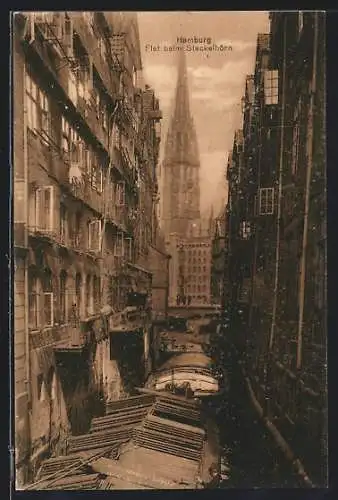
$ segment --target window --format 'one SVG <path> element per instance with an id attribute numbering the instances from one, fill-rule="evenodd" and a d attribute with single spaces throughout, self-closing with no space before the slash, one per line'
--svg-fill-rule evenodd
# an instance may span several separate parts
<path id="1" fill-rule="evenodd" d="M 92 311 L 92 282 L 91 275 L 87 275 L 86 280 L 86 300 L 85 304 L 86 310 L 86 314 L 90 314 Z"/>
<path id="2" fill-rule="evenodd" d="M 81 212 L 77 212 L 75 215 L 75 219 L 74 230 L 73 234 L 72 243 L 75 248 L 77 248 L 80 246 L 81 240 L 81 230 L 82 220 L 82 216 Z"/>
<path id="3" fill-rule="evenodd" d="M 274 210 L 274 188 L 261 188 L 259 191 L 259 214 L 262 215 L 268 215 L 273 214 Z"/>
<path id="4" fill-rule="evenodd" d="M 60 241 L 63 245 L 67 243 L 67 211 L 66 207 L 62 202 L 60 205 Z"/>
<path id="5" fill-rule="evenodd" d="M 88 247 L 90 251 L 98 252 L 100 250 L 101 228 L 101 220 L 96 219 L 90 222 L 89 221 L 88 230 Z"/>
<path id="6" fill-rule="evenodd" d="M 133 249 L 133 242 L 132 238 L 128 237 L 130 238 L 125 238 L 124 242 L 125 246 L 125 255 L 126 259 L 130 262 L 132 262 L 133 258 L 132 259 Z"/>
<path id="7" fill-rule="evenodd" d="M 251 234 L 251 227 L 250 222 L 246 221 L 242 221 L 240 224 L 240 237 L 245 240 L 250 238 Z"/>
<path id="8" fill-rule="evenodd" d="M 70 146 L 70 159 L 72 163 L 80 163 L 81 165 L 82 161 L 83 143 L 79 135 L 77 130 L 76 130 L 72 127 L 70 127 L 70 140 L 69 138 Z"/>
<path id="9" fill-rule="evenodd" d="M 57 379 L 55 371 L 53 367 L 50 369 L 49 376 L 50 395 L 51 400 L 55 400 L 57 397 Z"/>
<path id="10" fill-rule="evenodd" d="M 300 97 L 296 106 L 294 114 L 293 134 L 292 141 L 292 147 L 291 168 L 292 174 L 295 175 L 298 169 L 299 154 L 300 140 L 300 127 L 301 105 L 301 97 Z"/>
<path id="11" fill-rule="evenodd" d="M 39 130 L 44 132 L 49 136 L 50 130 L 50 116 L 49 103 L 47 95 L 42 89 L 40 89 L 29 74 L 26 74 L 26 79 L 25 83 L 26 91 L 26 95 L 27 117 L 28 127 L 33 130 Z"/>
<path id="12" fill-rule="evenodd" d="M 47 95 L 40 89 L 39 91 L 40 97 L 40 115 L 41 121 L 40 125 L 42 131 L 49 135 L 50 131 L 50 116 L 49 103 Z"/>
<path id="13" fill-rule="evenodd" d="M 119 206 L 124 206 L 125 204 L 125 185 L 124 181 L 123 181 L 116 183 L 116 205 Z"/>
<path id="14" fill-rule="evenodd" d="M 65 324 L 67 321 L 67 303 L 66 296 L 67 274 L 65 271 L 61 271 L 60 276 L 60 289 L 59 294 L 60 292 L 60 324 Z"/>
<path id="15" fill-rule="evenodd" d="M 76 76 L 73 71 L 69 71 L 68 82 L 68 93 L 69 97 L 75 106 L 77 106 L 78 94 L 78 84 Z"/>
<path id="16" fill-rule="evenodd" d="M 54 311 L 53 292 L 52 273 L 50 269 L 47 268 L 44 270 L 42 283 L 43 285 L 43 302 L 42 306 L 43 310 L 43 326 L 53 326 L 54 320 Z"/>
<path id="17" fill-rule="evenodd" d="M 73 22 L 71 18 L 66 14 L 65 16 L 64 29 L 64 44 L 65 44 L 68 57 L 72 57 L 73 55 Z"/>
<path id="18" fill-rule="evenodd" d="M 35 195 L 36 196 L 35 215 L 35 222 L 37 231 L 46 232 L 52 232 L 54 229 L 54 188 L 55 187 L 51 186 L 46 187 L 38 188 Z"/>
<path id="19" fill-rule="evenodd" d="M 103 37 L 99 37 L 98 40 L 98 46 L 101 56 L 105 61 L 107 57 L 106 43 Z"/>
<path id="20" fill-rule="evenodd" d="M 38 401 L 41 402 L 46 401 L 48 397 L 48 393 L 47 390 L 46 385 L 43 378 L 43 374 L 39 374 L 37 377 L 37 389 Z"/>
<path id="21" fill-rule="evenodd" d="M 39 303 L 38 281 L 37 277 L 29 273 L 29 327 L 34 330 L 38 329 L 39 323 L 39 313 L 38 309 Z"/>
<path id="22" fill-rule="evenodd" d="M 119 257 L 123 256 L 124 249 L 123 242 L 123 233 L 117 233 L 115 242 L 114 247 L 114 255 Z"/>
<path id="23" fill-rule="evenodd" d="M 264 87 L 265 105 L 274 105 L 278 104 L 278 70 L 266 70 L 264 74 Z"/>
<path id="24" fill-rule="evenodd" d="M 70 125 L 68 121 L 62 116 L 62 142 L 61 146 L 64 153 L 70 153 Z"/>
<path id="25" fill-rule="evenodd" d="M 75 279 L 75 289 L 76 303 L 76 307 L 79 314 L 81 314 L 82 306 L 81 294 L 82 288 L 82 277 L 80 273 L 77 273 Z"/>
<path id="26" fill-rule="evenodd" d="M 91 187 L 99 193 L 102 193 L 103 189 L 103 175 L 102 168 L 99 166 L 92 166 L 91 171 L 92 172 L 91 179 Z"/>

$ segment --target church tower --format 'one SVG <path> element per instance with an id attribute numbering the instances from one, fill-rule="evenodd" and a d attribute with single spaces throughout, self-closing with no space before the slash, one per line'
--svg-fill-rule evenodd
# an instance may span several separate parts
<path id="1" fill-rule="evenodd" d="M 197 138 L 194 124 L 190 110 L 188 80 L 185 51 L 181 49 L 178 54 L 178 73 L 173 110 L 165 145 L 163 168 L 164 181 L 163 188 L 163 226 L 166 239 L 172 232 L 185 237 L 192 222 L 200 219 L 200 165 Z"/>

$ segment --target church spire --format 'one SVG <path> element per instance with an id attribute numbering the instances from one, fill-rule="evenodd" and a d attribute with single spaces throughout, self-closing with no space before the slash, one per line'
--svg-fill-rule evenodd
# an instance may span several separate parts
<path id="1" fill-rule="evenodd" d="M 191 120 L 189 99 L 188 78 L 187 69 L 185 49 L 184 51 L 183 48 L 178 52 L 178 73 L 176 86 L 175 99 L 175 107 L 174 112 L 173 119 L 176 123 L 184 126 L 187 119 Z"/>
<path id="2" fill-rule="evenodd" d="M 200 204 L 199 155 L 196 131 L 190 109 L 188 75 L 185 50 L 183 48 L 179 51 L 177 65 L 177 79 L 175 91 L 175 100 L 166 140 L 163 165 L 164 181 L 163 208 L 163 218 L 166 235 L 172 232 L 186 235 L 191 222 L 200 218 Z"/>

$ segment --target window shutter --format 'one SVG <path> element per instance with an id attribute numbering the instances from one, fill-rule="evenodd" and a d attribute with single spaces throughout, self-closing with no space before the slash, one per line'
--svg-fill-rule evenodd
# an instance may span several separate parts
<path id="1" fill-rule="evenodd" d="M 101 224 L 101 220 L 96 220 L 89 223 L 89 249 L 92 251 L 98 252 L 100 249 Z"/>
<path id="2" fill-rule="evenodd" d="M 46 188 L 50 193 L 50 198 L 49 196 L 50 204 L 49 220 L 48 223 L 49 225 L 48 230 L 52 232 L 53 232 L 56 226 L 55 221 L 55 216 L 54 212 L 56 208 L 56 202 L 55 204 L 56 198 L 55 186 L 51 186 L 47 188 Z"/>
<path id="3" fill-rule="evenodd" d="M 43 210 L 44 202 L 44 193 L 43 189 L 39 188 L 38 188 L 35 194 L 36 199 L 35 212 L 35 230 L 39 230 L 42 229 L 42 219 L 41 215 Z"/>
<path id="4" fill-rule="evenodd" d="M 44 292 L 44 306 L 45 322 L 45 326 L 53 326 L 54 308 L 53 293 L 51 292 Z"/>

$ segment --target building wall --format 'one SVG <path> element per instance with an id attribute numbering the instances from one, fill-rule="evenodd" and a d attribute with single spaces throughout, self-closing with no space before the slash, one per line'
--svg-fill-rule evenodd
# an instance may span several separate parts
<path id="1" fill-rule="evenodd" d="M 242 185 L 237 182 L 239 163 L 235 139 L 228 171 L 229 189 L 229 210 L 228 265 L 231 287 L 230 301 L 235 338 L 244 353 L 244 363 L 256 397 L 266 416 L 273 421 L 301 461 L 313 482 L 322 485 L 326 483 L 327 425 L 325 354 L 326 332 L 326 296 L 324 290 L 326 279 L 326 213 L 324 206 L 326 194 L 325 159 L 325 59 L 324 54 L 325 22 L 324 13 L 296 12 L 289 13 L 272 13 L 271 18 L 271 34 L 258 36 L 254 81 L 255 87 L 255 102 L 246 95 L 244 119 L 244 173 Z M 242 308 L 238 293 L 245 284 L 243 262 L 250 263 L 246 272 L 252 283 L 248 304 L 248 315 L 241 324 L 241 331 L 247 333 L 240 339 L 238 335 L 238 311 Z M 243 218 L 252 224 L 253 234 L 243 242 L 237 235 Z M 268 212 L 262 209 L 262 190 L 269 188 L 273 194 Z M 269 94 L 265 70 L 273 70 L 277 76 L 273 92 Z M 244 194 L 245 204 L 241 203 L 239 194 Z M 282 216 L 278 220 L 278 208 Z"/>
<path id="2" fill-rule="evenodd" d="M 134 288 L 145 288 L 150 293 L 149 269 L 135 272 L 134 268 L 140 259 L 146 259 L 153 233 L 152 229 L 157 186 L 156 167 L 158 158 L 159 138 L 155 125 L 161 117 L 154 92 L 148 88 L 144 93 L 134 77 L 141 68 L 135 15 L 112 16 L 101 13 L 68 13 L 68 27 L 74 30 L 73 47 L 58 29 L 66 23 L 65 12 L 57 13 L 17 14 L 14 20 L 14 139 L 15 245 L 16 249 L 14 358 L 15 362 L 16 459 L 17 465 L 29 454 L 31 472 L 35 472 L 44 454 L 61 452 L 67 433 L 84 428 L 95 409 L 90 408 L 92 398 L 118 399 L 128 394 L 117 359 L 112 355 L 108 330 L 98 313 L 107 310 L 117 312 L 125 307 L 127 292 Z M 77 43 L 89 57 L 80 59 L 81 64 L 88 63 L 89 75 L 81 81 L 85 88 L 83 95 L 74 92 L 70 60 L 75 54 Z M 71 345 L 74 340 L 80 345 L 88 342 L 91 348 L 89 361 L 76 372 L 83 361 L 80 355 L 76 362 L 68 362 Z M 126 97 L 116 113 L 110 142 L 107 123 L 112 116 L 120 90 L 118 73 L 121 68 Z M 113 34 L 125 33 L 122 46 L 109 49 L 107 40 L 99 45 L 105 28 L 113 28 Z M 65 153 L 62 129 L 62 115 L 73 129 L 68 136 L 71 151 L 77 150 L 81 138 L 82 149 L 76 157 Z M 52 293 L 50 323 L 45 323 L 47 291 L 42 287 L 46 269 L 51 271 L 52 284 L 47 293 Z M 99 252 L 99 231 L 93 231 L 89 239 L 89 225 L 103 216 L 104 222 L 103 252 Z M 143 348 L 139 361 L 149 365 L 149 319 L 144 328 Z M 37 115 L 27 92 L 34 93 L 34 88 L 24 76 L 25 66 L 44 99 L 37 97 Z M 48 192 L 42 199 L 41 188 L 49 188 L 54 203 L 48 203 Z M 92 152 L 92 171 L 87 168 L 87 149 Z M 63 294 L 61 271 L 68 273 Z M 63 225 L 60 208 L 65 208 L 67 216 Z M 56 32 L 62 47 L 52 41 Z M 77 229 L 76 217 L 79 212 L 82 216 Z M 46 118 L 41 107 L 47 101 Z M 82 284 L 77 289 L 76 280 L 80 275 Z M 93 91 L 100 93 L 100 108 L 96 96 Z M 25 155 L 27 155 L 27 177 L 25 177 Z M 118 198 L 117 186 L 122 188 L 122 195 Z M 29 325 L 25 320 L 25 311 L 30 317 Z M 44 132 L 47 121 L 49 125 L 47 137 Z M 19 471 L 22 482 L 28 478 Z M 28 194 L 25 208 L 24 188 Z M 63 355 L 57 348 L 65 345 Z M 85 283 L 88 275 L 92 278 L 90 284 Z M 54 35 L 49 35 L 52 22 Z M 24 142 L 27 123 L 27 144 Z M 66 383 L 72 378 L 71 389 Z M 29 401 L 27 390 L 33 395 Z M 136 182 L 142 176 L 143 183 Z M 94 290 L 94 276 L 97 286 Z"/>
<path id="3" fill-rule="evenodd" d="M 152 305 L 153 317 L 165 317 L 167 311 L 168 303 L 169 281 L 169 268 L 168 255 L 160 251 L 153 247 L 150 247 L 149 260 L 149 266 L 152 272 Z"/>

